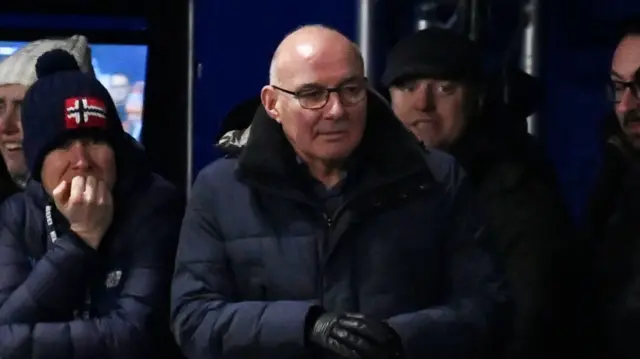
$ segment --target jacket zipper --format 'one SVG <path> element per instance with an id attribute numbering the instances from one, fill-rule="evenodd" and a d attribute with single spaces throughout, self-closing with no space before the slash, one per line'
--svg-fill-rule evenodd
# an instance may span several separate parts
<path id="1" fill-rule="evenodd" d="M 331 215 L 323 211 L 322 214 L 326 228 L 325 227 L 324 235 L 321 242 L 317 244 L 317 259 L 318 263 L 317 272 L 317 288 L 319 295 L 320 305 L 324 307 L 324 267 L 323 262 L 326 255 L 325 251 L 328 246 L 331 237 L 333 226 L 334 221 Z"/>
<path id="2" fill-rule="evenodd" d="M 316 243 L 316 250 L 317 269 L 316 278 L 316 288 L 320 305 L 323 306 L 324 300 L 324 273 L 323 259 L 321 255 L 323 252 L 321 247 L 325 243 Z M 307 205 L 315 211 L 318 211 L 318 208 L 313 202 L 309 201 L 304 198 L 296 196 L 290 196 L 278 191 L 275 191 L 268 187 L 255 183 L 255 186 L 262 189 L 267 192 L 295 201 L 295 202 Z M 323 211 L 319 211 L 320 214 L 325 225 L 323 240 L 326 241 L 330 239 L 332 228 L 333 228 L 334 220 L 331 215 Z"/>
<path id="3" fill-rule="evenodd" d="M 323 240 L 328 243 L 331 238 L 333 227 L 340 213 L 346 208 L 348 204 L 356 198 L 365 194 L 373 190 L 374 188 L 368 188 L 346 198 L 336 211 L 332 215 L 327 213 L 326 211 L 320 211 L 326 226 Z M 325 243 L 319 243 L 316 248 L 316 257 L 318 262 L 317 267 L 317 278 L 316 282 L 320 306 L 324 306 L 324 257 L 327 254 L 319 247 L 325 245 Z M 267 192 L 281 196 L 300 203 L 308 205 L 318 211 L 318 207 L 313 203 L 301 197 L 285 195 L 281 192 L 272 190 L 271 188 L 254 183 L 255 186 L 261 188 Z M 399 179 L 394 179 L 394 181 L 390 180 L 376 186 L 375 189 L 380 188 L 389 183 L 391 183 Z M 324 256 L 320 256 L 321 252 Z"/>

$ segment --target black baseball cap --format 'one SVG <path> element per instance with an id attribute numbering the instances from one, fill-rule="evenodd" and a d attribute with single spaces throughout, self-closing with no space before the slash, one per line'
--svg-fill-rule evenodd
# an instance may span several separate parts
<path id="1" fill-rule="evenodd" d="M 478 45 L 466 36 L 451 30 L 433 27 L 418 31 L 400 40 L 392 49 L 387 59 L 386 68 L 382 77 L 382 83 L 388 87 L 407 78 L 423 77 L 472 82 L 484 82 L 483 59 L 482 53 Z"/>

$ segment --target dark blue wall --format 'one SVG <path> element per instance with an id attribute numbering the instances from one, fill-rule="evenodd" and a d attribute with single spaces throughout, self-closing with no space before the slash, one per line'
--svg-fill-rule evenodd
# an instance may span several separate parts
<path id="1" fill-rule="evenodd" d="M 193 167 L 196 173 L 204 166 L 214 159 L 213 141 L 222 118 L 234 105 L 246 98 L 257 95 L 263 85 L 267 83 L 270 58 L 278 44 L 286 34 L 301 25 L 319 23 L 334 27 L 355 40 L 357 21 L 356 1 L 350 0 L 301 1 L 297 0 L 241 1 L 196 0 L 195 50 L 196 62 L 203 65 L 201 77 L 195 82 L 193 145 L 194 156 Z"/>

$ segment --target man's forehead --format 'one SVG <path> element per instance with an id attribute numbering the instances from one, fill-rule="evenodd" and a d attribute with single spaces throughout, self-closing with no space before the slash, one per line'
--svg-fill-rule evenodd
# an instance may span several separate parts
<path id="1" fill-rule="evenodd" d="M 307 84 L 317 84 L 331 87 L 353 78 L 363 77 L 364 75 L 355 55 L 347 52 L 337 53 L 323 52 L 325 53 L 312 53 L 307 56 L 293 56 L 288 58 L 287 61 L 281 64 L 281 74 L 280 78 L 284 85 L 293 86 L 301 86 Z"/>
<path id="2" fill-rule="evenodd" d="M 612 62 L 612 75 L 626 81 L 632 80 L 635 73 L 640 66 L 640 36 L 628 36 L 621 41 L 616 49 Z"/>

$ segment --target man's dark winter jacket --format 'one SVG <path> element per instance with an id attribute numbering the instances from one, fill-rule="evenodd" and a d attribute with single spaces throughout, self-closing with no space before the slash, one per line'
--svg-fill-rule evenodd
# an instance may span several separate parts
<path id="1" fill-rule="evenodd" d="M 561 339 L 565 331 L 567 306 L 575 305 L 566 301 L 569 281 L 574 278 L 567 272 L 566 257 L 570 252 L 575 236 L 573 224 L 563 200 L 553 169 L 533 140 L 518 124 L 518 117 L 513 117 L 512 111 L 497 105 L 486 108 L 482 115 L 474 119 L 461 138 L 450 150 L 466 171 L 488 216 L 488 224 L 501 257 L 504 261 L 507 279 L 514 299 L 515 317 L 513 335 L 508 342 L 506 357 L 517 359 L 532 358 L 563 352 L 565 341 Z"/>
<path id="2" fill-rule="evenodd" d="M 638 265 L 640 258 L 640 171 L 640 153 L 629 144 L 615 116 L 606 119 L 603 133 L 606 137 L 603 149 L 604 158 L 590 200 L 584 223 L 582 240 L 578 265 L 582 270 L 579 304 L 574 313 L 582 342 L 590 343 L 585 349 L 604 358 L 638 358 L 640 353 L 636 344 L 640 326 L 640 269 Z M 583 313 L 591 313 L 587 317 Z"/>
<path id="3" fill-rule="evenodd" d="M 280 126 L 260 106 L 253 121 L 247 145 L 238 155 L 218 160 L 203 170 L 196 181 L 183 223 L 172 290 L 172 325 L 175 336 L 184 353 L 191 359 L 218 358 L 318 358 L 329 357 L 305 342 L 306 318 L 311 307 L 318 306 L 336 312 L 358 312 L 389 323 L 401 336 L 407 359 L 482 358 L 482 351 L 502 336 L 501 325 L 508 313 L 502 278 L 486 245 L 482 216 L 475 208 L 467 179 L 451 157 L 438 151 L 425 151 L 376 96 L 370 93 L 367 128 L 346 179 L 343 205 L 334 213 L 326 213 L 309 188 L 312 181 L 298 161 Z"/>
<path id="4" fill-rule="evenodd" d="M 566 284 L 572 277 L 560 265 L 567 263 L 564 258 L 573 242 L 574 236 L 572 223 L 564 204 L 552 169 L 530 138 L 507 109 L 493 105 L 485 110 L 493 115 L 477 119 L 467 130 L 464 137 L 450 150 L 466 171 L 483 208 L 486 212 L 494 243 L 504 264 L 515 306 L 514 327 L 507 345 L 506 357 L 519 359 L 538 356 L 542 353 L 558 353 L 565 350 L 564 340 L 556 341 L 566 329 L 566 307 L 574 304 L 567 301 L 567 291 L 573 291 Z M 252 131 L 250 127 L 245 130 L 228 131 L 218 139 L 218 146 L 226 152 L 237 153 L 245 145 Z M 249 122 L 236 117 L 247 114 L 247 107 L 255 104 L 256 99 L 252 99 L 234 109 L 225 120 L 227 130 L 234 127 L 244 129 Z"/>
<path id="5" fill-rule="evenodd" d="M 45 207 L 51 201 L 39 183 L 32 180 L 25 191 L 8 199 L 0 210 L 2 225 L 0 231 L 0 357 L 4 359 L 85 359 L 119 359 L 170 358 L 176 353 L 168 331 L 168 305 L 170 281 L 183 208 L 183 199 L 174 187 L 149 171 L 145 164 L 142 152 L 131 141 L 125 150 L 117 155 L 118 177 L 114 193 L 115 209 L 113 222 L 99 249 L 94 251 L 68 229 L 68 224 L 57 210 L 52 213 L 58 238 L 54 243 L 46 233 Z"/>

